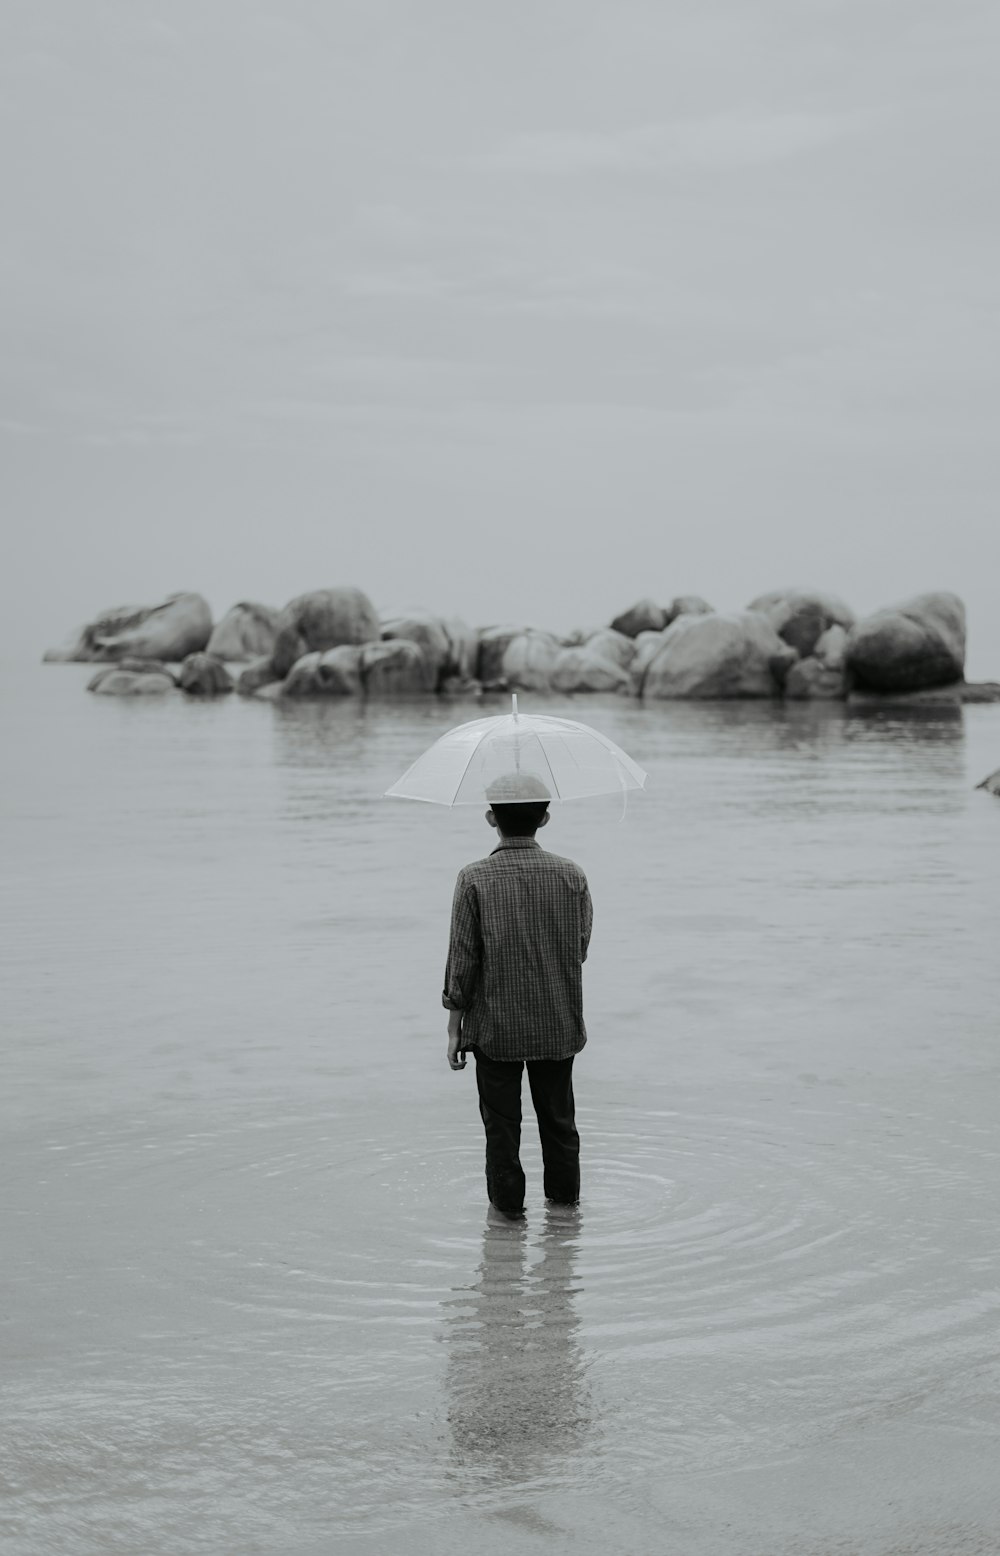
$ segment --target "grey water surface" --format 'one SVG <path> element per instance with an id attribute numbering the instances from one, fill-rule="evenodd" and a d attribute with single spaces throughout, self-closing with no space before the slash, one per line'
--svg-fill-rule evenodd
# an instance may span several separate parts
<path id="1" fill-rule="evenodd" d="M 0 1109 L 3 1548 L 6 1556 L 128 1556 L 571 1551 L 759 1556 L 1000 1551 L 1000 1238 L 998 863 L 1000 803 L 972 786 L 1000 762 L 1000 708 L 849 713 L 842 706 L 642 705 L 601 697 L 544 705 L 598 725 L 650 771 L 644 796 L 558 807 L 543 843 L 580 861 L 591 879 L 596 923 L 585 983 L 590 1041 L 576 1067 L 585 1195 L 578 1213 L 545 1208 L 533 1128 L 526 1129 L 529 1205 L 523 1226 L 487 1216 L 473 1073 L 448 1070 L 440 989 L 454 872 L 492 844 L 481 814 L 383 801 L 381 792 L 448 723 L 480 715 L 477 707 L 97 699 L 84 695 L 87 667 L 4 670 L 3 1075 Z"/>

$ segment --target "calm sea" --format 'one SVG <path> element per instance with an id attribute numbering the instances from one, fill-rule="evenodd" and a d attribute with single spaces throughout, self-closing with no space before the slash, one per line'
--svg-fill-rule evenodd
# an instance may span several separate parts
<path id="1" fill-rule="evenodd" d="M 842 706 L 656 705 L 592 698 L 561 706 L 619 741 L 651 774 L 645 795 L 559 807 L 543 841 L 588 870 L 597 916 L 585 983 L 590 1041 L 576 1068 L 585 1193 L 579 1214 L 545 1210 L 533 1127 L 527 1129 L 528 1214 L 522 1227 L 487 1219 L 473 1073 L 448 1070 L 440 989 L 454 872 L 492 842 L 480 813 L 388 802 L 379 795 L 439 732 L 478 708 L 104 700 L 86 696 L 87 667 L 42 667 L 3 674 L 4 804 L 0 1334 L 4 1353 L 2 1542 L 5 1556 L 324 1556 L 328 1553 L 555 1552 L 754 1556 L 1000 1551 L 1000 1127 L 997 1120 L 1000 1061 L 1000 803 L 973 786 L 1000 763 L 1000 707 L 849 716 Z"/>

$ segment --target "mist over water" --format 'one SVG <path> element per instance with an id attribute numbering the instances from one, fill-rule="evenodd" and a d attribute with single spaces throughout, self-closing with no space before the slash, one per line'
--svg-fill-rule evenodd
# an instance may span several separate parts
<path id="1" fill-rule="evenodd" d="M 584 1185 L 579 1212 L 545 1207 L 533 1120 L 525 1122 L 528 1213 L 522 1226 L 487 1215 L 473 1074 L 448 1071 L 440 995 L 453 876 L 493 840 L 479 812 L 385 802 L 380 794 L 445 727 L 493 706 L 136 702 L 86 698 L 87 666 L 9 672 L 1 688 L 7 764 L 0 899 L 6 1070 L 0 1103 L 6 1490 L 0 1525 L 9 1556 L 222 1553 L 641 1551 L 707 1556 L 993 1552 L 1000 1527 L 997 1202 L 997 802 L 972 787 L 1000 762 L 1000 709 L 974 706 L 856 714 L 842 705 L 642 704 L 600 697 L 534 704 L 596 724 L 651 773 L 643 796 L 556 807 L 543 845 L 577 859 L 591 879 L 596 925 L 584 986 L 590 1040 L 576 1067 Z"/>
<path id="2" fill-rule="evenodd" d="M 1000 614 L 997 610 L 998 212 L 983 196 L 983 149 L 997 139 L 1000 10 L 980 0 L 945 5 L 661 0 L 536 6 L 528 23 L 495 7 L 314 0 L 154 0 L 93 8 L 74 0 L 9 0 L 2 17 L 4 248 L 0 311 L 0 479 L 13 556 L 0 574 L 0 648 L 29 660 L 107 606 L 197 588 L 220 618 L 237 599 L 282 604 L 305 590 L 348 583 L 365 588 L 384 616 L 420 607 L 480 624 L 514 618 L 563 633 L 605 622 L 641 595 L 703 594 L 721 612 L 788 585 L 839 593 L 860 616 L 928 589 L 954 589 L 969 608 L 969 678 L 1000 677 Z"/>

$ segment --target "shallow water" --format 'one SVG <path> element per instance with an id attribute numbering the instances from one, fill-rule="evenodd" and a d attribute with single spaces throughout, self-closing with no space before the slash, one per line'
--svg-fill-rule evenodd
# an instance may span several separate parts
<path id="1" fill-rule="evenodd" d="M 456 868 L 491 845 L 480 813 L 384 802 L 379 795 L 443 726 L 479 710 L 99 700 L 84 695 L 85 666 L 5 671 L 2 1146 L 3 1548 L 7 1556 L 228 1553 L 613 1551 L 748 1556 L 1000 1551 L 1000 1332 L 997 887 L 1000 803 L 972 787 L 1000 761 L 1000 708 L 849 715 L 841 706 L 663 705 L 580 698 L 569 709 L 621 742 L 652 775 L 622 822 L 617 799 L 557 808 L 544 844 L 579 860 L 590 876 L 597 917 L 585 984 L 590 1041 L 576 1068 L 585 1193 L 579 1213 L 545 1209 L 533 1128 L 526 1129 L 529 1209 L 523 1226 L 487 1218 L 473 1075 L 448 1070 L 439 990 Z"/>

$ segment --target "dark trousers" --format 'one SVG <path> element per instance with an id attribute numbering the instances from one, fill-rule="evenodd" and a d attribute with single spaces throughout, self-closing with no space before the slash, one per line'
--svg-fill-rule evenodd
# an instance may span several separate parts
<path id="1" fill-rule="evenodd" d="M 519 1160 L 522 1070 L 526 1063 L 532 1101 L 538 1124 L 543 1160 L 543 1188 L 547 1198 L 564 1203 L 576 1203 L 580 1192 L 579 1137 L 575 1126 L 572 1075 L 573 1057 L 561 1060 L 496 1061 L 473 1048 L 481 1114 L 486 1131 L 486 1179 L 489 1199 L 499 1210 L 516 1215 L 523 1207 L 526 1180 Z"/>

